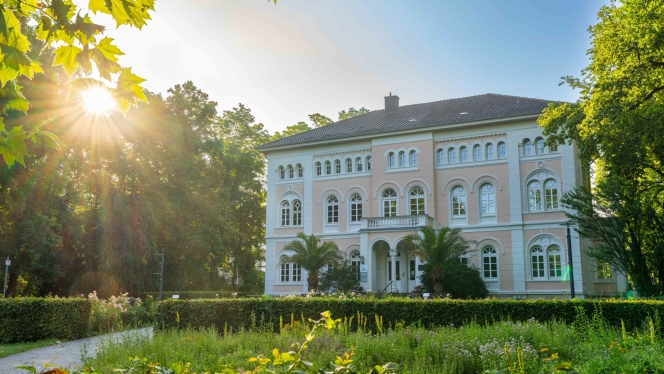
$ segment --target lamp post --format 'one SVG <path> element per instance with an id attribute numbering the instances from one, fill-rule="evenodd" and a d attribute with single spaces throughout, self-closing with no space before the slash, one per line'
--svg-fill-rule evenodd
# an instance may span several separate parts
<path id="1" fill-rule="evenodd" d="M 9 259 L 9 257 L 7 257 L 7 259 L 5 263 L 6 265 L 5 277 L 3 291 L 3 298 L 7 297 L 6 296 L 7 283 L 8 275 L 8 267 L 10 266 L 11 262 Z"/>
<path id="2" fill-rule="evenodd" d="M 159 300 L 162 300 L 163 290 L 163 285 L 164 265 L 164 248 L 162 245 L 162 253 L 160 254 L 154 254 L 157 256 L 161 256 L 161 268 L 160 273 L 154 273 L 160 275 L 159 288 Z"/>
<path id="3" fill-rule="evenodd" d="M 567 248 L 568 262 L 567 267 L 568 265 L 568 270 L 570 285 L 570 293 L 571 299 L 575 298 L 575 291 L 573 271 L 572 252 L 571 232 L 570 231 L 569 222 L 566 223 Z"/>

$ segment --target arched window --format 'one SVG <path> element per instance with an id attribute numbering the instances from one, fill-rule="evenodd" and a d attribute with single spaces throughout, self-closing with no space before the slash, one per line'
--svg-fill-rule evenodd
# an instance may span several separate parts
<path id="1" fill-rule="evenodd" d="M 278 171 L 279 178 L 280 180 L 284 180 L 285 178 L 285 168 L 284 170 L 283 166 L 279 166 Z"/>
<path id="2" fill-rule="evenodd" d="M 287 200 L 283 200 L 281 204 L 281 226 L 284 227 L 290 226 L 290 204 Z"/>
<path id="3" fill-rule="evenodd" d="M 445 153 L 443 149 L 438 149 L 437 152 L 437 162 L 440 166 L 441 165 L 445 164 Z"/>
<path id="4" fill-rule="evenodd" d="M 494 149 L 493 144 L 489 143 L 486 146 L 486 159 L 489 160 L 493 159 L 494 157 Z"/>
<path id="5" fill-rule="evenodd" d="M 540 182 L 536 181 L 531 181 L 528 185 L 528 191 L 529 211 L 538 211 L 542 210 L 541 192 L 541 186 Z"/>
<path id="6" fill-rule="evenodd" d="M 359 172 L 363 171 L 363 166 L 361 157 L 357 157 L 356 160 L 356 171 Z"/>
<path id="7" fill-rule="evenodd" d="M 498 142 L 498 159 L 499 157 L 501 159 L 506 158 L 506 146 L 504 142 L 500 142 L 499 144 Z"/>
<path id="8" fill-rule="evenodd" d="M 562 255 L 561 248 L 555 244 L 547 246 L 546 252 L 541 245 L 536 245 L 531 248 L 531 257 L 532 277 L 536 279 L 557 278 L 561 278 L 563 274 Z M 545 263 L 545 256 L 547 261 Z"/>
<path id="9" fill-rule="evenodd" d="M 402 152 L 399 152 L 399 167 L 402 167 L 407 166 L 406 161 L 406 156 L 404 151 L 400 151 Z"/>
<path id="10" fill-rule="evenodd" d="M 544 252 L 542 246 L 535 246 L 531 248 L 531 254 L 532 278 L 545 278 L 545 273 Z"/>
<path id="11" fill-rule="evenodd" d="M 523 143 L 523 152 L 524 156 L 531 156 L 533 153 L 532 144 L 530 140 L 529 139 L 525 139 Z"/>
<path id="12" fill-rule="evenodd" d="M 492 246 L 485 246 L 482 251 L 482 274 L 485 279 L 498 279 L 498 265 L 497 258 L 498 258 L 496 249 Z"/>
<path id="13" fill-rule="evenodd" d="M 303 178 L 303 170 L 302 165 L 298 163 L 296 166 L 297 172 L 298 179 L 299 178 Z"/>
<path id="14" fill-rule="evenodd" d="M 366 165 L 367 171 L 371 171 L 372 169 L 372 158 L 371 156 L 367 156 L 366 159 Z"/>
<path id="15" fill-rule="evenodd" d="M 553 179 L 549 179 L 545 181 L 545 208 L 548 210 L 552 210 L 559 209 L 558 190 L 558 183 Z"/>
<path id="16" fill-rule="evenodd" d="M 359 280 L 360 272 L 361 258 L 360 253 L 359 251 L 352 251 L 349 258 L 351 267 L 358 278 Z"/>
<path id="17" fill-rule="evenodd" d="M 409 154 L 410 162 L 410 166 L 417 166 L 417 154 L 415 150 L 411 150 Z"/>
<path id="18" fill-rule="evenodd" d="M 491 216 L 496 214 L 496 200 L 495 189 L 492 184 L 486 183 L 488 184 L 483 184 L 480 188 L 480 215 L 487 215 Z"/>
<path id="19" fill-rule="evenodd" d="M 535 148 L 536 154 L 544 154 L 544 140 L 541 138 L 537 138 L 535 141 Z"/>
<path id="20" fill-rule="evenodd" d="M 388 168 L 394 168 L 396 165 L 395 156 L 393 152 L 390 152 L 388 155 Z"/>
<path id="21" fill-rule="evenodd" d="M 341 161 L 337 159 L 334 163 L 335 167 L 335 174 L 340 174 L 341 172 Z"/>
<path id="22" fill-rule="evenodd" d="M 319 176 L 323 173 L 322 172 L 321 163 L 320 162 L 316 162 L 315 166 L 316 170 L 316 175 Z"/>
<path id="23" fill-rule="evenodd" d="M 455 186 L 452 190 L 452 217 L 461 217 L 466 215 L 466 196 L 465 189 L 460 186 Z"/>
<path id="24" fill-rule="evenodd" d="M 468 160 L 468 152 L 467 147 L 464 146 L 460 148 L 460 162 L 467 162 Z"/>
<path id="25" fill-rule="evenodd" d="M 418 186 L 411 188 L 409 193 L 409 197 L 410 215 L 418 215 L 425 214 L 425 196 L 424 192 L 422 188 Z"/>
<path id="26" fill-rule="evenodd" d="M 556 245 L 552 245 L 547 248 L 548 257 L 549 275 L 550 278 L 557 278 L 562 276 L 562 260 L 560 247 Z"/>
<path id="27" fill-rule="evenodd" d="M 287 168 L 288 173 L 288 177 L 289 179 L 293 179 L 294 177 L 294 170 L 292 166 L 293 165 L 288 165 Z"/>
<path id="28" fill-rule="evenodd" d="M 350 199 L 350 222 L 355 223 L 360 222 L 362 217 L 363 212 L 363 208 L 362 197 L 358 194 L 353 194 Z"/>
<path id="29" fill-rule="evenodd" d="M 292 205 L 292 222 L 293 226 L 301 226 L 302 224 L 302 205 L 300 201 L 296 199 L 297 200 L 293 200 Z"/>
<path id="30" fill-rule="evenodd" d="M 301 266 L 297 264 L 292 262 L 288 262 L 288 256 L 282 255 L 280 258 L 280 282 L 285 283 L 292 283 L 301 282 Z"/>
<path id="31" fill-rule="evenodd" d="M 346 173 L 352 173 L 353 171 L 353 167 L 352 160 L 349 158 L 347 158 L 346 161 Z"/>
<path id="32" fill-rule="evenodd" d="M 456 153 L 454 148 L 450 148 L 449 150 L 448 148 L 448 159 L 450 164 L 456 163 Z"/>
<path id="33" fill-rule="evenodd" d="M 474 161 L 478 161 L 481 160 L 481 146 L 479 145 L 475 145 L 473 148 L 473 157 Z"/>
<path id="34" fill-rule="evenodd" d="M 339 213 L 339 205 L 338 200 L 336 196 L 332 195 L 327 198 L 327 207 L 326 224 L 334 224 L 338 223 Z"/>
<path id="35" fill-rule="evenodd" d="M 383 216 L 388 217 L 397 216 L 397 193 L 391 188 L 386 188 L 382 193 Z"/>
<path id="36" fill-rule="evenodd" d="M 326 175 L 328 175 L 332 174 L 331 162 L 330 161 L 326 161 L 325 164 L 325 171 Z"/>

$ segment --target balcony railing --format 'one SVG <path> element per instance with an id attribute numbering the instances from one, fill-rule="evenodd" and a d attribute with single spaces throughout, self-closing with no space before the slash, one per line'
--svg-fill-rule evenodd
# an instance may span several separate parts
<path id="1" fill-rule="evenodd" d="M 415 228 L 425 226 L 432 226 L 433 222 L 433 218 L 425 214 L 421 215 L 402 216 L 382 217 L 368 217 L 362 218 L 362 225 L 361 230 L 392 229 Z"/>

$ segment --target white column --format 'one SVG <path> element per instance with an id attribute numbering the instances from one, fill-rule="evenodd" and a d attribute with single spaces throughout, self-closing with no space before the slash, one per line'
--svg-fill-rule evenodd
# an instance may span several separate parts
<path id="1" fill-rule="evenodd" d="M 392 274 L 391 280 L 392 282 L 390 287 L 390 291 L 393 291 L 396 287 L 397 291 L 399 291 L 398 286 L 396 279 L 396 259 L 397 251 L 394 249 L 390 249 L 389 253 L 391 260 L 391 276 Z"/>

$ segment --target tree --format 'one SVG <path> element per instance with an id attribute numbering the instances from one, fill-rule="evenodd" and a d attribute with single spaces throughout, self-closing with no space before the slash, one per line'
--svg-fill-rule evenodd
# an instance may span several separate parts
<path id="1" fill-rule="evenodd" d="M 448 227 L 444 227 L 438 230 L 427 226 L 420 228 L 419 234 L 413 234 L 406 236 L 406 240 L 414 245 L 410 252 L 429 264 L 431 282 L 435 293 L 439 295 L 443 294 L 445 275 L 445 265 L 451 261 L 459 261 L 458 258 L 467 250 L 469 242 L 462 237 L 460 229 L 456 228 L 452 229 Z"/>
<path id="2" fill-rule="evenodd" d="M 363 107 L 358 109 L 351 107 L 347 111 L 343 110 L 338 113 L 339 115 L 339 121 L 348 119 L 357 116 L 370 112 L 370 110 Z"/>
<path id="3" fill-rule="evenodd" d="M 329 118 L 318 113 L 316 113 L 308 116 L 311 121 L 313 124 L 314 128 L 318 128 L 333 123 L 333 121 Z"/>
<path id="4" fill-rule="evenodd" d="M 312 129 L 307 123 L 303 122 L 298 122 L 297 124 L 287 127 L 284 131 L 280 132 L 276 132 L 270 139 L 272 141 L 304 132 L 308 131 Z"/>
<path id="5" fill-rule="evenodd" d="M 590 190 L 590 179 L 586 183 L 586 190 L 579 188 L 565 198 L 567 203 L 577 209 L 567 216 L 578 223 L 584 236 L 595 239 L 590 255 L 613 264 L 624 271 L 637 288 L 650 295 L 662 286 L 652 287 L 664 282 L 664 271 L 659 271 L 660 264 L 651 256 L 645 256 L 637 262 L 646 261 L 636 266 L 627 263 L 641 257 L 638 247 L 660 253 L 664 250 L 658 233 L 664 232 L 664 211 L 661 204 L 664 199 L 664 139 L 661 135 L 664 131 L 664 61 L 664 3 L 647 0 L 625 0 L 602 7 L 598 15 L 599 22 L 590 28 L 592 47 L 588 52 L 590 63 L 582 72 L 582 78 L 564 77 L 564 81 L 572 87 L 580 90 L 580 99 L 575 103 L 551 103 L 538 120 L 550 145 L 576 142 L 583 162 L 594 163 L 594 170 L 586 170 L 587 175 L 594 173 L 595 186 Z M 618 203 L 609 201 L 610 198 L 625 198 Z M 615 243 L 625 243 L 621 249 Z M 636 234 L 639 244 L 633 243 Z M 594 230 L 604 227 L 600 233 Z"/>
<path id="6" fill-rule="evenodd" d="M 145 80 L 131 73 L 131 68 L 122 68 L 117 61 L 122 52 L 109 37 L 102 37 L 105 27 L 92 22 L 89 12 L 81 13 L 71 0 L 24 0 L 18 1 L 2 0 L 0 4 L 0 60 L 4 62 L 0 66 L 0 102 L 0 153 L 9 167 L 16 161 L 24 165 L 24 158 L 28 153 L 26 138 L 37 142 L 38 136 L 46 139 L 39 141 L 51 146 L 57 145 L 57 137 L 39 126 L 28 129 L 17 126 L 8 131 L 3 123 L 4 118 L 12 111 L 28 112 L 29 103 L 16 80 L 20 77 L 32 78 L 43 71 L 42 65 L 30 55 L 32 43 L 25 34 L 22 26 L 29 17 L 36 21 L 36 37 L 44 43 L 44 47 L 59 45 L 55 50 L 54 66 L 62 65 L 70 77 L 79 69 L 87 76 L 70 80 L 69 98 L 77 97 L 85 90 L 102 87 L 110 92 L 118 107 L 124 112 L 138 101 L 147 101 L 140 84 Z M 142 28 L 150 18 L 150 12 L 154 10 L 154 0 L 124 0 L 116 2 L 100 0 L 90 0 L 88 6 L 90 12 L 110 15 L 116 22 L 117 26 L 126 25 Z M 95 70 L 100 78 L 110 83 L 115 80 L 115 88 L 108 88 L 102 81 L 89 77 Z"/>
<path id="7" fill-rule="evenodd" d="M 356 266 L 352 266 L 346 261 L 342 261 L 336 266 L 329 267 L 328 270 L 321 275 L 318 290 L 322 292 L 332 292 L 332 291 L 344 293 L 360 290 L 360 281 L 358 269 Z"/>
<path id="8" fill-rule="evenodd" d="M 297 239 L 287 244 L 283 249 L 285 251 L 292 251 L 294 254 L 285 258 L 285 262 L 292 262 L 299 265 L 308 272 L 307 282 L 309 291 L 317 290 L 319 281 L 319 273 L 322 268 L 330 263 L 337 264 L 341 261 L 338 245 L 331 241 L 322 242 L 321 238 L 313 235 L 308 236 L 302 232 L 297 234 Z"/>

